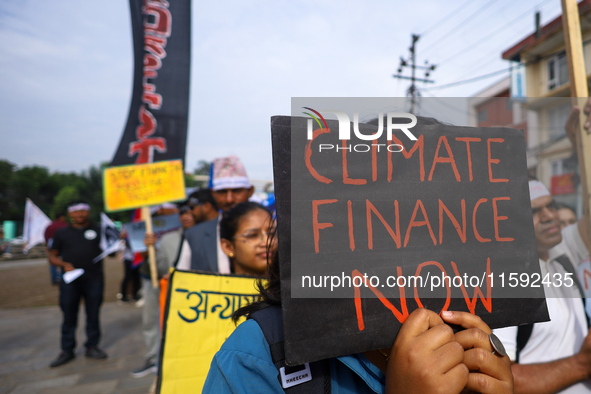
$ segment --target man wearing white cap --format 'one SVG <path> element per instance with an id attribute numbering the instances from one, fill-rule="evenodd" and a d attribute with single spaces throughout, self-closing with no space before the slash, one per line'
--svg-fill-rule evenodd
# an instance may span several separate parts
<path id="1" fill-rule="evenodd" d="M 536 240 L 542 278 L 549 274 L 549 278 L 563 278 L 572 277 L 575 282 L 571 288 L 561 287 L 545 286 L 548 310 L 551 321 L 532 325 L 499 329 L 494 331 L 504 345 L 510 358 L 514 363 L 512 369 L 515 381 L 515 393 L 591 393 L 591 338 L 588 334 L 588 326 L 581 293 L 577 284 L 575 267 L 589 256 L 588 234 L 584 220 L 565 228 L 561 233 L 555 202 L 547 188 L 536 179 L 529 181 L 530 196 Z"/>
<path id="2" fill-rule="evenodd" d="M 89 221 L 90 206 L 84 202 L 76 202 L 68 205 L 68 213 L 71 222 L 69 226 L 61 228 L 55 232 L 49 255 L 49 260 L 52 265 L 63 268 L 65 273 L 76 269 L 83 273 L 67 284 L 64 279 L 60 284 L 59 304 L 63 314 L 63 321 L 61 329 L 61 352 L 58 356 L 49 366 L 58 367 L 70 361 L 75 358 L 76 332 L 80 300 L 84 299 L 86 315 L 86 330 L 87 340 L 85 344 L 87 358 L 100 359 L 106 359 L 108 355 L 97 346 L 101 337 L 99 318 L 100 309 L 103 299 L 104 277 L 102 259 L 96 263 L 92 260 L 103 252 L 100 246 L 100 227 Z"/>
<path id="3" fill-rule="evenodd" d="M 181 253 L 177 267 L 186 268 L 190 260 L 190 269 L 224 273 L 230 273 L 230 260 L 221 250 L 219 235 L 219 216 L 213 220 L 207 221 L 197 225 L 186 231 L 185 237 L 190 247 L 190 255 Z M 211 166 L 209 187 L 212 191 L 212 195 L 219 209 L 224 212 L 239 203 L 247 201 L 252 196 L 254 189 L 250 183 L 244 167 L 239 158 L 235 156 L 214 159 Z"/>

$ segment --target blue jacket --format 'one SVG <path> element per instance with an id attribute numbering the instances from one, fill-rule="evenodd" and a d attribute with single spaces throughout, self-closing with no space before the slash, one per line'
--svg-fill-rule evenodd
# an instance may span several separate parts
<path id="1" fill-rule="evenodd" d="M 268 344 L 258 324 L 252 320 L 247 320 L 236 328 L 214 357 L 204 386 L 203 393 L 272 393 L 282 394 L 284 392 L 277 377 L 278 372 L 272 361 Z M 372 394 L 385 392 L 385 375 L 362 354 L 357 354 L 330 359 L 332 394 L 344 394 L 363 393 Z"/>

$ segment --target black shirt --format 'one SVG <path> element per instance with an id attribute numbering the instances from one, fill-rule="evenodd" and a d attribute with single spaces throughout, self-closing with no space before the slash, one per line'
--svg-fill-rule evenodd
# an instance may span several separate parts
<path id="1" fill-rule="evenodd" d="M 92 260 L 101 254 L 102 250 L 100 246 L 100 227 L 90 223 L 86 228 L 75 228 L 70 225 L 66 227 L 58 229 L 55 233 L 51 249 L 58 251 L 63 261 L 71 264 L 76 268 L 81 268 L 85 270 L 84 276 L 88 278 L 102 278 L 103 274 L 103 264 L 102 260 L 94 264 Z"/>

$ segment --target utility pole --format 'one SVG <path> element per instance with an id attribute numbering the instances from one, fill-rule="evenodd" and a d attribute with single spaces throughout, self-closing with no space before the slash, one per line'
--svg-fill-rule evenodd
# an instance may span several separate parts
<path id="1" fill-rule="evenodd" d="M 420 66 L 416 65 L 416 44 L 420 37 L 421 36 L 413 34 L 411 46 L 409 49 L 410 53 L 410 59 L 406 60 L 401 57 L 400 60 L 401 62 L 397 74 L 393 75 L 394 78 L 411 80 L 411 85 L 407 91 L 407 97 L 409 97 L 411 102 L 410 112 L 414 114 L 417 103 L 420 96 L 420 91 L 416 85 L 416 82 L 431 83 L 435 81 L 427 79 L 430 75 L 430 72 L 435 70 L 436 66 L 425 61 L 425 66 Z M 403 67 L 411 67 L 411 77 L 402 76 Z M 418 69 L 425 70 L 425 78 L 416 78 L 416 70 Z"/>

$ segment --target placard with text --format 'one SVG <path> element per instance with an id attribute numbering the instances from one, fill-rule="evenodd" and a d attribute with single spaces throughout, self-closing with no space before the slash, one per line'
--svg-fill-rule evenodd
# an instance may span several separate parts
<path id="1" fill-rule="evenodd" d="M 376 119 L 369 124 L 360 122 L 356 111 L 339 109 L 331 102 L 322 107 L 306 105 L 306 99 L 292 99 L 292 112 L 301 116 L 271 118 L 272 132 L 286 354 L 288 362 L 297 364 L 335 356 L 391 346 L 401 325 L 412 310 L 422 306 L 436 311 L 459 310 L 478 314 L 493 328 L 548 320 L 543 287 L 530 285 L 540 274 L 530 205 L 523 130 L 503 128 L 475 128 L 446 125 L 432 119 L 417 117 L 402 111 L 375 111 Z M 523 281 L 527 277 L 526 286 L 510 286 L 509 278 Z"/>

